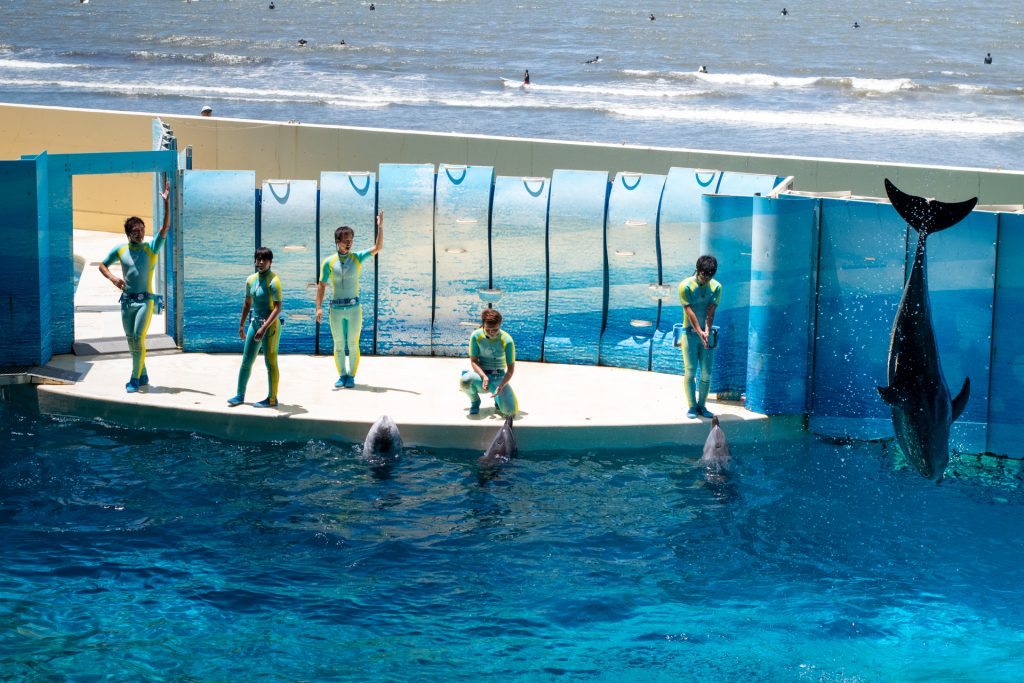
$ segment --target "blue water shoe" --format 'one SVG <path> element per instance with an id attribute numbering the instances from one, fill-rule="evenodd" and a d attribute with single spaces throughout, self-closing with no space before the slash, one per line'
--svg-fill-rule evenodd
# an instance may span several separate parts
<path id="1" fill-rule="evenodd" d="M 140 387 L 139 380 L 133 377 L 126 385 L 126 393 L 136 393 Z"/>
<path id="2" fill-rule="evenodd" d="M 354 376 L 344 376 L 344 386 L 347 388 L 355 388 Z"/>
<path id="3" fill-rule="evenodd" d="M 239 394 L 227 400 L 227 405 L 230 407 L 234 407 L 244 403 L 244 395 Z"/>
<path id="4" fill-rule="evenodd" d="M 702 417 L 707 418 L 712 418 L 713 414 L 704 406 L 698 406 L 697 408 L 698 412 Z"/>
<path id="5" fill-rule="evenodd" d="M 347 376 L 342 375 L 339 378 L 335 383 L 334 386 L 336 388 L 343 388 L 345 385 Z"/>
<path id="6" fill-rule="evenodd" d="M 276 407 L 278 403 L 277 399 L 268 397 L 260 401 L 253 404 L 252 403 L 253 407 L 261 408 L 265 408 Z"/>
<path id="7" fill-rule="evenodd" d="M 692 407 L 687 411 L 686 416 L 691 419 L 696 419 L 699 414 L 697 407 Z"/>

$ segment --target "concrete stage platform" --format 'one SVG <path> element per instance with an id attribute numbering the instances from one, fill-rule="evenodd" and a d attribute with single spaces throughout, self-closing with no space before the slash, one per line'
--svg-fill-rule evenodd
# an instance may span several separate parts
<path id="1" fill-rule="evenodd" d="M 469 362 L 462 359 L 423 357 L 363 357 L 355 389 L 336 389 L 333 359 L 328 356 L 283 355 L 278 359 L 281 373 L 278 408 L 259 409 L 247 404 L 230 409 L 225 402 L 234 392 L 241 355 L 169 352 L 150 354 L 146 361 L 152 384 L 129 396 L 124 388 L 132 366 L 127 354 L 96 356 L 57 356 L 49 366 L 83 373 L 82 381 L 65 385 L 50 384 L 18 387 L 18 394 L 43 413 L 109 420 L 122 425 L 195 431 L 235 440 L 278 440 L 303 441 L 316 438 L 361 443 L 370 425 L 383 413 L 395 419 L 407 444 L 441 448 L 484 449 L 501 423 L 489 398 L 485 398 L 479 416 L 468 416 L 468 398 L 458 390 L 458 377 Z M 708 435 L 710 419 L 687 420 L 680 376 L 611 368 L 517 362 L 513 385 L 522 411 L 515 424 L 521 450 L 573 450 L 640 448 L 658 445 L 701 446 Z M 732 444 L 796 436 L 804 431 L 802 416 L 768 417 L 747 411 L 738 404 L 709 402 L 709 409 L 718 415 Z M 261 357 L 254 367 L 246 397 L 251 403 L 267 396 L 266 370 Z"/>

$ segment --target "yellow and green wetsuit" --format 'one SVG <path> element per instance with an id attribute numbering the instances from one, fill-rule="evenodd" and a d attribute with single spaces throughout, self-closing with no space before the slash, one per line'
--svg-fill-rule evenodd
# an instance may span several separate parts
<path id="1" fill-rule="evenodd" d="M 156 266 L 159 250 L 163 247 L 164 237 L 158 234 L 149 242 L 135 244 L 131 242 L 115 247 L 102 262 L 108 268 L 115 263 L 120 264 L 125 285 L 120 299 L 122 323 L 132 358 L 132 371 L 131 380 L 143 385 L 148 384 L 148 375 L 145 368 L 146 352 L 145 345 L 146 335 L 152 318 L 155 297 L 151 291 L 153 273 Z"/>
<path id="2" fill-rule="evenodd" d="M 488 391 L 492 391 L 505 377 L 508 365 L 515 363 L 515 345 L 512 337 L 503 330 L 493 339 L 488 338 L 484 328 L 479 328 L 471 334 L 469 345 L 469 356 L 478 358 L 478 364 L 488 377 Z M 460 380 L 460 389 L 471 398 L 471 407 L 478 409 L 480 404 L 480 393 L 484 391 L 482 378 L 473 370 L 463 371 Z M 503 416 L 514 415 L 519 411 L 516 397 L 510 385 L 506 385 L 495 398 L 495 404 L 498 411 Z"/>
<path id="3" fill-rule="evenodd" d="M 329 312 L 329 319 L 334 348 L 334 357 L 339 379 L 354 378 L 360 362 L 360 339 L 362 323 L 362 307 L 359 301 L 359 282 L 361 266 L 372 254 L 371 250 L 344 253 L 336 253 L 322 261 L 319 283 L 331 282 L 333 292 Z M 346 370 L 346 356 L 349 364 Z"/>
<path id="4" fill-rule="evenodd" d="M 255 359 L 262 346 L 268 374 L 268 398 L 276 402 L 279 380 L 279 371 L 277 362 L 281 325 L 280 319 L 275 319 L 259 342 L 255 338 L 256 333 L 273 311 L 274 303 L 282 301 L 282 287 L 279 279 L 272 271 L 268 270 L 264 273 L 255 273 L 249 276 L 245 285 L 245 297 L 251 299 L 251 305 L 242 358 L 242 362 L 238 377 L 237 396 L 243 398 Z"/>
<path id="5" fill-rule="evenodd" d="M 716 306 L 720 303 L 722 292 L 722 285 L 712 277 L 704 286 L 698 283 L 696 276 L 690 276 L 681 282 L 678 289 L 681 303 L 684 308 L 684 327 L 685 333 L 682 340 L 682 351 L 684 363 L 684 390 L 689 408 L 703 407 L 709 391 L 714 357 L 714 349 L 704 347 L 700 337 L 692 327 L 688 316 L 685 315 L 685 306 L 690 306 L 699 322 L 703 323 L 706 319 L 708 306 L 712 304 Z M 699 391 L 695 392 L 695 380 L 699 369 Z"/>

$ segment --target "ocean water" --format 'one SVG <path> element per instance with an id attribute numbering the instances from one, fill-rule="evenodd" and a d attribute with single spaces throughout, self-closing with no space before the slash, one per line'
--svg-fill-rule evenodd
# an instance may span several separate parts
<path id="1" fill-rule="evenodd" d="M 0 0 L 0 101 L 193 115 L 209 103 L 217 116 L 420 130 L 1008 169 L 1024 170 L 1024 4 L 1007 0 L 951 4 L 942 0 L 784 1 L 694 0 L 686 3 L 652 0 L 641 4 L 594 0 L 583 5 L 533 0 L 384 0 L 375 4 L 338 0 L 277 0 L 272 11 L 267 0 L 45 0 Z M 532 86 L 519 88 L 524 69 L 530 69 Z"/>
<path id="2" fill-rule="evenodd" d="M 531 453 L 486 476 L 475 466 L 476 452 L 411 449 L 388 467 L 363 463 L 353 447 L 322 442 L 239 444 L 181 432 L 128 430 L 93 422 L 26 416 L 0 403 L 0 677 L 9 680 L 275 680 L 922 681 L 1018 681 L 1024 649 L 1024 553 L 1019 536 L 1024 523 L 1024 479 L 1018 462 L 955 458 L 942 486 L 922 479 L 881 444 L 830 445 L 813 439 L 733 448 L 733 471 L 713 474 L 697 464 L 699 451 L 669 449 L 626 452 Z"/>

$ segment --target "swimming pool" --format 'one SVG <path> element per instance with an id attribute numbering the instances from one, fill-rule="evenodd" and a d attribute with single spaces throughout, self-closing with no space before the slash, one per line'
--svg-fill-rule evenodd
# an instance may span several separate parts
<path id="1" fill-rule="evenodd" d="M 104 424 L 24 415 L 0 403 L 0 672 L 14 678 L 58 676 L 173 679 L 492 680 L 1017 680 L 1024 648 L 1024 556 L 1019 535 L 1024 525 L 1024 482 L 1016 462 L 955 458 L 942 486 L 924 480 L 879 444 L 831 445 L 813 439 L 733 449 L 734 473 L 717 479 L 694 465 L 699 453 L 673 450 L 528 454 L 489 479 L 479 476 L 475 452 L 411 450 L 391 469 L 371 468 L 348 446 L 326 443 L 233 443 L 181 432 L 126 430 Z"/>

